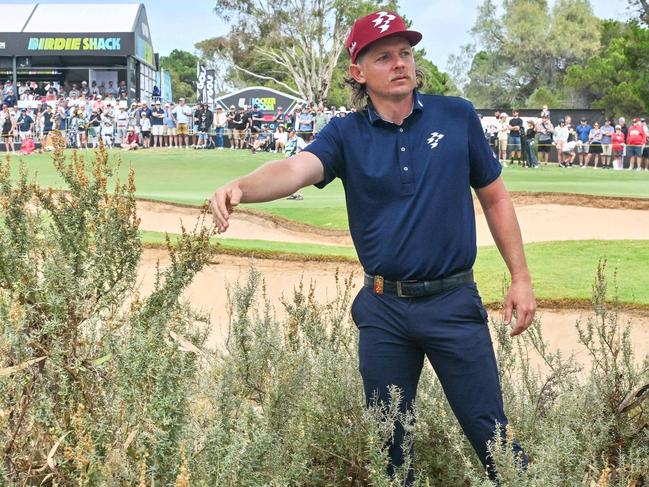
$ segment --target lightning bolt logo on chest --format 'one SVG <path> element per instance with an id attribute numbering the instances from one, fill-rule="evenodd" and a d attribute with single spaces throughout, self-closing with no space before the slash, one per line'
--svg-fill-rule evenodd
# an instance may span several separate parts
<path id="1" fill-rule="evenodd" d="M 432 132 L 430 137 L 427 139 L 427 143 L 430 145 L 431 149 L 435 149 L 437 147 L 441 140 L 444 136 L 444 134 L 436 132 Z"/>

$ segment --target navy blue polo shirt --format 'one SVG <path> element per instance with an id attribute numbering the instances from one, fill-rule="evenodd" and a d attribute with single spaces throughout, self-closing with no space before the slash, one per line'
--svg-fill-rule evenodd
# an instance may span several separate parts
<path id="1" fill-rule="evenodd" d="M 500 177 L 501 166 L 485 138 L 480 121 L 472 105 L 463 98 L 423 95 L 415 91 L 413 110 L 400 126 L 383 120 L 371 107 L 343 118 L 333 118 L 304 150 L 317 155 L 324 167 L 324 179 L 315 186 L 322 188 L 337 177 L 341 178 L 345 191 L 350 231 L 360 260 L 366 272 L 393 280 L 418 279 L 437 279 L 472 267 L 477 253 L 474 207 L 470 188 L 482 188 Z"/>

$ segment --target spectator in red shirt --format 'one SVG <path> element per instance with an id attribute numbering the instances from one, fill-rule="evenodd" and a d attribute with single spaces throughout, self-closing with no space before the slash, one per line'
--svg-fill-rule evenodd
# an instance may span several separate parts
<path id="1" fill-rule="evenodd" d="M 613 164 L 613 168 L 617 170 L 623 169 L 623 156 L 625 140 L 625 136 L 621 129 L 621 125 L 615 125 L 615 132 L 611 135 L 612 151 Z"/>
<path id="2" fill-rule="evenodd" d="M 646 134 L 639 118 L 633 118 L 633 125 L 629 127 L 626 139 L 627 149 L 627 154 L 629 157 L 629 170 L 633 170 L 635 164 L 638 172 L 642 169 L 641 164 L 643 148 L 646 143 Z"/>
<path id="3" fill-rule="evenodd" d="M 122 143 L 121 146 L 123 150 L 136 150 L 139 148 L 138 139 L 139 141 L 138 135 L 135 131 L 133 127 L 128 127 L 128 134 L 125 143 Z"/>

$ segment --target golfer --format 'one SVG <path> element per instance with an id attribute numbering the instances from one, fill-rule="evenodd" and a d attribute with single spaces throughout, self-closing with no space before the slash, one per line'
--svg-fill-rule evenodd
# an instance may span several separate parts
<path id="1" fill-rule="evenodd" d="M 516 316 L 510 335 L 518 335 L 528 328 L 534 317 L 536 305 L 514 208 L 500 176 L 501 166 L 485 138 L 477 114 L 470 103 L 460 98 L 424 95 L 418 92 L 422 80 L 416 69 L 412 47 L 421 40 L 422 34 L 408 29 L 398 13 L 381 11 L 356 20 L 346 43 L 355 100 L 365 106 L 344 118 L 333 118 L 303 151 L 285 160 L 271 162 L 215 191 L 210 203 L 219 232 L 227 230 L 233 207 L 240 203 L 260 202 L 283 198 L 310 184 L 322 188 L 337 177 L 343 181 L 351 235 L 365 273 L 365 285 L 352 303 L 352 317 L 360 332 L 359 359 L 367 402 L 386 402 L 390 385 L 397 385 L 403 393 L 402 410 L 412 407 L 425 357 L 429 360 L 464 431 L 490 476 L 495 477 L 486 445 L 495 435 L 497 422 L 503 429 L 507 423 L 486 314 L 473 279 L 472 267 L 476 257 L 476 230 L 471 188 L 475 190 L 496 243 L 511 273 L 511 284 L 504 302 L 504 319 L 508 324 Z M 404 463 L 403 427 L 397 423 L 390 451 L 391 469 Z M 524 451 L 515 443 L 514 449 L 526 463 Z"/>

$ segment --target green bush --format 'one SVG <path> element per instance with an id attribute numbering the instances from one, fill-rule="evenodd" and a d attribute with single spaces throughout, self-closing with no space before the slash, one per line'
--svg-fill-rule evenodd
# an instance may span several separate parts
<path id="1" fill-rule="evenodd" d="M 329 303 L 317 302 L 313 286 L 300 285 L 284 302 L 285 318 L 276 320 L 265 296 L 263 277 L 253 269 L 246 281 L 230 287 L 231 319 L 225 354 L 204 348 L 209 324 L 182 302 L 181 293 L 211 257 L 207 231 L 184 234 L 178 246 L 170 246 L 171 266 L 159 270 L 155 290 L 147 297 L 137 296 L 136 273 L 141 253 L 135 209 L 133 174 L 125 184 L 115 180 L 106 152 L 100 148 L 88 168 L 79 154 L 66 161 L 59 146 L 53 161 L 69 187 L 67 193 L 52 193 L 29 183 L 25 173 L 12 180 L 8 163 L 0 171 L 0 446 L 0 485 L 197 486 L 402 486 L 405 469 L 389 480 L 385 475 L 388 443 L 395 420 L 406 425 L 407 441 L 414 445 L 417 486 L 491 486 L 454 418 L 430 366 L 423 372 L 414 417 L 397 412 L 399 390 L 392 390 L 393 404 L 384 410 L 365 408 L 357 356 L 357 334 L 349 316 L 351 278 L 338 277 L 338 296 Z M 523 337 L 511 341 L 504 324 L 491 320 L 507 410 L 512 425 L 504 445 L 495 441 L 491 448 L 503 486 L 641 486 L 649 483 L 649 415 L 642 400 L 649 392 L 649 358 L 639 368 L 631 353 L 628 327 L 619 322 L 615 305 L 607 308 L 605 266 L 601 264 L 595 279 L 592 317 L 578 325 L 580 339 L 590 353 L 592 366 L 583 371 L 572 358 L 548 349 L 538 320 Z M 528 471 L 521 471 L 507 446 L 516 434 L 532 460 Z M 530 354 L 540 354 L 546 367 L 541 372 L 530 365 Z"/>

